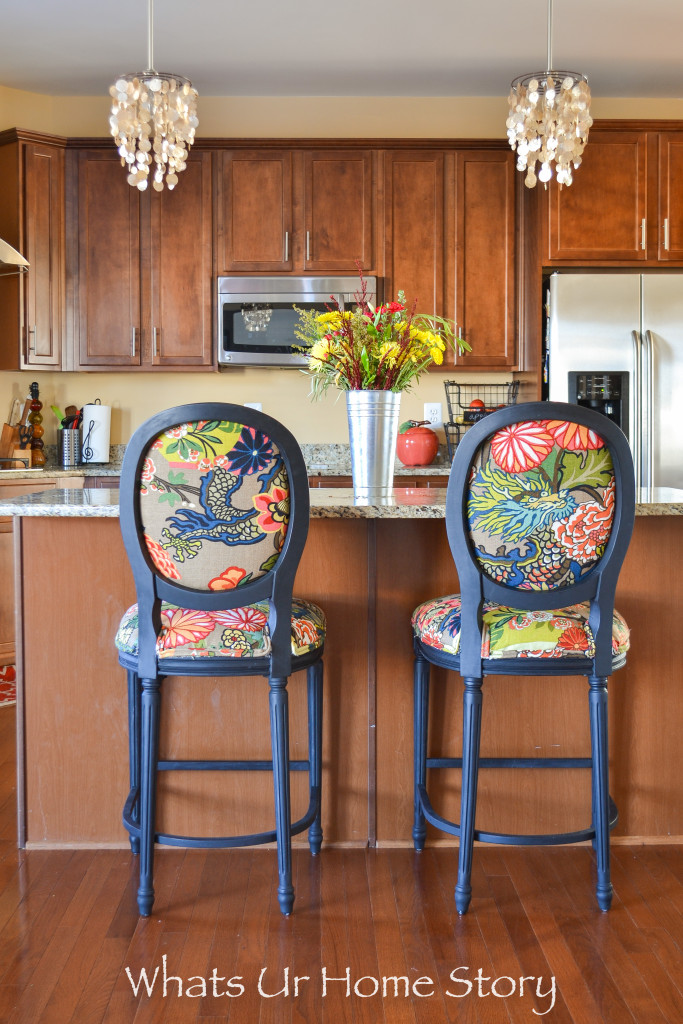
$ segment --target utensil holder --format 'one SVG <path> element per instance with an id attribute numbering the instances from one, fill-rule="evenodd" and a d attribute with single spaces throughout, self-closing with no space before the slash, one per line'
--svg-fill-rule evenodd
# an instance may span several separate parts
<path id="1" fill-rule="evenodd" d="M 81 440 L 81 431 L 79 427 L 76 429 L 62 429 L 58 430 L 58 455 L 62 469 L 74 468 L 80 464 Z"/>

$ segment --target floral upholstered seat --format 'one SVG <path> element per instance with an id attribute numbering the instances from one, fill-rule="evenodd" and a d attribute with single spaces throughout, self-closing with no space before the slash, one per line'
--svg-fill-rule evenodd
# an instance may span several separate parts
<path id="1" fill-rule="evenodd" d="M 483 606 L 482 659 L 593 657 L 596 645 L 588 622 L 589 610 L 588 602 L 553 611 L 535 611 L 519 610 L 487 602 Z M 413 634 L 430 647 L 456 655 L 459 651 L 461 615 L 461 595 L 452 595 L 423 603 L 412 613 Z M 612 649 L 615 656 L 626 653 L 629 647 L 629 630 L 622 616 L 614 611 Z"/>
<path id="2" fill-rule="evenodd" d="M 220 611 L 201 611 L 179 607 L 163 602 L 161 608 L 162 628 L 157 641 L 157 653 L 160 660 L 176 657 L 209 658 L 248 658 L 267 657 L 271 650 L 270 633 L 268 627 L 268 606 L 266 602 Z M 313 602 L 292 598 L 291 647 L 293 655 L 302 655 L 323 647 L 325 636 L 325 620 L 323 611 Z M 138 655 L 138 607 L 136 603 L 125 612 L 115 638 L 116 647 L 124 654 Z"/>

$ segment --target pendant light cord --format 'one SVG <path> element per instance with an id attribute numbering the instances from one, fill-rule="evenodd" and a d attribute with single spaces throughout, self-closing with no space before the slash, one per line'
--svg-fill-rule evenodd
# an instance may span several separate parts
<path id="1" fill-rule="evenodd" d="M 153 58 L 153 0 L 149 0 L 148 9 L 148 71 L 154 71 Z"/>
<path id="2" fill-rule="evenodd" d="M 552 70 L 552 26 L 553 4 L 553 0 L 548 0 L 548 17 L 547 40 L 547 69 L 548 71 Z M 150 7 L 152 1 L 150 0 Z"/>

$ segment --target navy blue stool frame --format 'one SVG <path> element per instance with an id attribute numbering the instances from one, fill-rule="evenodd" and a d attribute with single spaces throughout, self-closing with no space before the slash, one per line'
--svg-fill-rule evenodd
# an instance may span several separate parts
<path id="1" fill-rule="evenodd" d="M 322 841 L 321 815 L 323 647 L 299 656 L 291 654 L 291 609 L 294 578 L 304 547 L 309 525 L 309 497 L 307 471 L 298 443 L 286 428 L 268 415 L 242 406 L 222 403 L 198 403 L 171 408 L 150 418 L 135 431 L 124 455 L 120 487 L 120 522 L 125 547 L 134 577 L 139 611 L 138 657 L 119 651 L 119 663 L 127 670 L 128 686 L 130 792 L 124 806 L 123 822 L 130 835 L 131 848 L 140 858 L 138 905 L 141 916 L 150 915 L 154 899 L 153 874 L 154 843 L 207 848 L 239 847 L 276 841 L 278 864 L 278 898 L 283 915 L 291 914 L 294 898 L 291 874 L 291 836 L 307 829 L 311 853 L 319 853 Z M 280 451 L 287 472 L 290 494 L 290 520 L 277 566 L 263 576 L 231 590 L 204 591 L 187 588 L 160 575 L 151 561 L 144 542 L 138 497 L 140 476 L 146 452 L 156 435 L 179 424 L 203 420 L 229 421 L 257 429 L 267 435 Z M 256 675 L 268 677 L 272 760 L 200 760 L 159 760 L 159 733 L 161 684 L 167 676 L 241 676 Z M 172 770 L 273 771 L 276 829 L 243 836 L 200 837 L 165 834 L 155 831 L 156 772 Z M 156 640 L 161 627 L 161 600 L 200 610 L 222 610 L 243 606 L 268 599 L 271 654 L 263 658 L 156 658 Z M 307 675 L 308 730 L 308 760 L 294 761 L 289 759 L 288 675 L 305 668 Z M 291 823 L 289 770 L 309 773 L 309 806 L 303 818 Z"/>
<path id="2" fill-rule="evenodd" d="M 455 901 L 459 914 L 467 912 L 471 897 L 471 871 L 474 840 L 511 845 L 552 845 L 592 840 L 597 862 L 596 898 L 601 909 L 608 910 L 612 899 L 609 858 L 609 834 L 617 820 L 617 811 L 608 789 L 607 680 L 612 671 L 625 665 L 625 654 L 612 657 L 612 622 L 616 584 L 633 528 L 635 509 L 635 487 L 632 457 L 626 437 L 614 423 L 600 413 L 571 404 L 540 402 L 511 406 L 488 415 L 468 430 L 456 450 L 448 486 L 446 504 L 447 536 L 458 574 L 462 601 L 459 655 L 451 655 L 414 639 L 414 755 L 415 821 L 412 835 L 416 851 L 424 848 L 427 821 L 443 832 L 459 837 L 459 859 Z M 600 562 L 577 583 L 546 591 L 521 589 L 496 583 L 484 573 L 474 554 L 467 516 L 467 497 L 471 466 L 480 445 L 494 432 L 519 421 L 556 420 L 575 422 L 597 432 L 604 440 L 612 458 L 616 485 L 615 513 L 610 537 Z M 591 758 L 479 758 L 483 678 L 488 675 L 588 676 Z M 480 767 L 566 768 L 589 767 L 592 772 L 592 825 L 574 832 L 536 835 L 504 834 L 475 828 L 478 773 Z M 595 641 L 595 657 L 544 659 L 482 659 L 482 607 L 485 600 L 525 610 L 553 610 L 589 600 L 589 622 Z M 464 683 L 462 758 L 427 757 L 430 663 L 460 673 Z M 461 811 L 460 824 L 449 821 L 434 811 L 426 789 L 427 769 L 462 768 Z"/>

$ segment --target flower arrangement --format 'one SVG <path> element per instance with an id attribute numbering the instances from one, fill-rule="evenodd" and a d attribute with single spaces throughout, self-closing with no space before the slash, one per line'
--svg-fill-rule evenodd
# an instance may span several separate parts
<path id="1" fill-rule="evenodd" d="M 294 335 L 303 343 L 302 349 L 308 356 L 308 365 L 304 371 L 312 376 L 312 395 L 317 398 L 331 385 L 343 391 L 364 390 L 383 390 L 397 392 L 408 390 L 431 364 L 441 365 L 447 347 L 457 345 L 459 352 L 470 351 L 470 345 L 457 334 L 456 324 L 437 315 L 416 314 L 416 301 L 409 309 L 403 291 L 398 292 L 398 301 L 373 307 L 367 298 L 367 285 L 359 265 L 360 289 L 356 296 L 356 309 L 344 310 L 337 301 L 322 314 L 312 310 L 297 310 L 300 319 Z"/>

